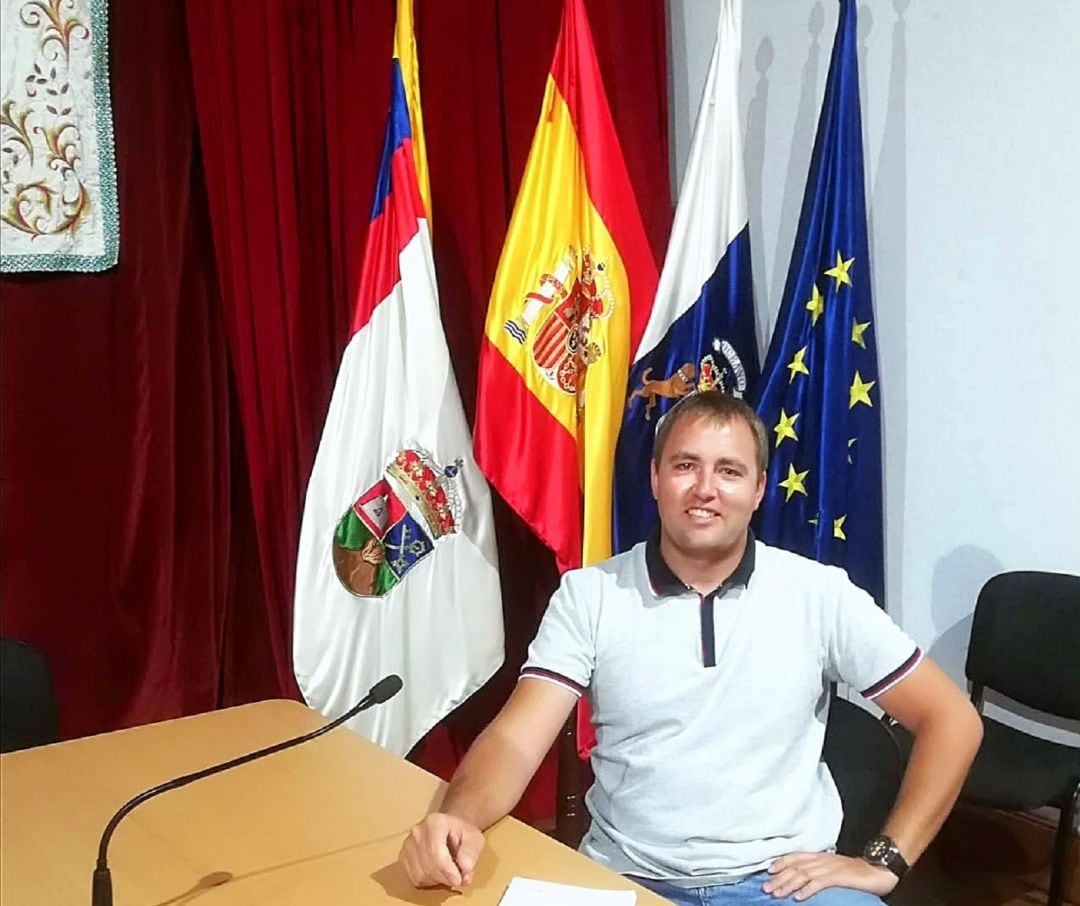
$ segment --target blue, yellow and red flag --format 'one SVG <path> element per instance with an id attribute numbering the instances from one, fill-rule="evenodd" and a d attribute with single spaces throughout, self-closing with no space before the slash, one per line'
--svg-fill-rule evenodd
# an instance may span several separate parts
<path id="1" fill-rule="evenodd" d="M 613 459 L 623 408 L 631 352 L 639 343 L 657 285 L 657 272 L 610 113 L 582 0 L 565 0 L 561 28 L 531 149 L 493 286 L 481 355 L 475 442 L 476 459 L 490 481 L 556 555 L 560 572 L 610 556 Z"/>
<path id="2" fill-rule="evenodd" d="M 353 334 L 345 349 L 308 487 L 298 553 L 294 616 L 293 662 L 296 679 L 308 703 L 329 717 L 342 714 L 385 674 L 398 672 L 405 680 L 401 694 L 353 719 L 350 728 L 395 751 L 405 753 L 444 716 L 492 676 L 504 657 L 501 600 L 489 489 L 473 458 L 470 436 L 442 329 L 429 231 L 429 200 L 412 19 L 412 0 L 399 0 L 392 67 L 391 105 L 353 319 Z"/>

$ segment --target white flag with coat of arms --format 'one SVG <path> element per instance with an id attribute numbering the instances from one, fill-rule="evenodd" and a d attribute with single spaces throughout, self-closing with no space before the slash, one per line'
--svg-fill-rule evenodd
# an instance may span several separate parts
<path id="1" fill-rule="evenodd" d="M 402 755 L 447 714 L 481 686 L 503 662 L 503 629 L 500 587 L 489 488 L 474 462 L 471 440 L 442 329 L 428 224 L 430 211 L 410 0 L 400 0 L 395 34 L 391 107 L 354 316 L 354 332 L 344 353 L 308 488 L 298 552 L 294 617 L 293 663 L 296 678 L 307 703 L 331 718 L 345 713 L 385 674 L 399 673 L 404 683 L 401 693 L 349 721 L 351 729 Z"/>

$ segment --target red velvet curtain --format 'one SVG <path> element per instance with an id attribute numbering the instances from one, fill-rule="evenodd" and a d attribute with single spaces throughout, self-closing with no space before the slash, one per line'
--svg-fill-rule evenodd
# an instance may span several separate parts
<path id="1" fill-rule="evenodd" d="M 0 375 L 2 379 L 2 633 L 29 641 L 46 653 L 54 672 L 63 736 L 76 736 L 215 708 L 221 701 L 222 659 L 235 553 L 230 526 L 245 505 L 235 492 L 227 357 L 195 124 L 194 101 L 181 5 L 122 3 L 111 10 L 112 86 L 122 239 L 119 266 L 100 275 L 4 277 L 0 297 Z"/>
<path id="2" fill-rule="evenodd" d="M 201 0 L 166 0 L 150 16 L 140 4 L 113 4 L 111 41 L 122 222 L 121 264 L 103 276 L 4 280 L 3 631 L 39 643 L 57 669 L 64 733 L 74 735 L 255 698 L 294 693 L 290 649 L 294 557 L 306 483 L 349 322 L 385 121 L 394 2 L 284 0 L 242 5 Z M 433 237 L 444 324 L 465 407 L 472 416 L 478 356 L 488 295 L 536 121 L 559 24 L 562 0 L 416 0 L 417 37 L 433 199 Z M 651 243 L 660 259 L 671 219 L 667 140 L 664 0 L 586 0 L 603 76 Z M 507 668 L 449 721 L 452 759 L 505 699 L 556 577 L 551 558 L 520 522 L 496 502 L 508 641 Z"/>

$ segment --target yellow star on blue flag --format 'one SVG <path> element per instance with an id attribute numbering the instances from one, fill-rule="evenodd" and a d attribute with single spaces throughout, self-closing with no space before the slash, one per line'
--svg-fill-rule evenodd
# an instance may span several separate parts
<path id="1" fill-rule="evenodd" d="M 882 504 L 881 414 L 883 401 L 876 347 L 866 209 L 857 52 L 856 1 L 840 0 L 840 14 L 800 218 L 780 310 L 756 396 L 757 413 L 776 436 L 766 488 L 755 526 L 761 540 L 846 569 L 853 581 L 884 603 Z M 805 467 L 813 465 L 812 481 L 806 481 Z M 792 414 L 798 413 L 797 433 Z"/>

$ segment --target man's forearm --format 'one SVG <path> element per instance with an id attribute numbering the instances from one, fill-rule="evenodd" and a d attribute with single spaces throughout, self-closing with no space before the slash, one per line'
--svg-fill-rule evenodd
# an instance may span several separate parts
<path id="1" fill-rule="evenodd" d="M 499 714 L 472 745 L 455 774 L 441 805 L 441 811 L 465 820 L 484 830 L 510 812 L 519 800 L 528 783 L 552 745 L 577 699 L 576 695 L 563 686 L 537 679 L 522 678 Z"/>
<path id="2" fill-rule="evenodd" d="M 495 727 L 491 726 L 477 738 L 454 775 L 439 810 L 464 819 L 485 830 L 512 810 L 521 797 L 538 764 Z"/>
<path id="3" fill-rule="evenodd" d="M 938 717 L 918 729 L 896 803 L 882 831 L 893 838 L 907 863 L 913 864 L 928 847 L 952 809 L 981 740 L 981 721 L 972 707 L 966 706 L 945 717 Z"/>

